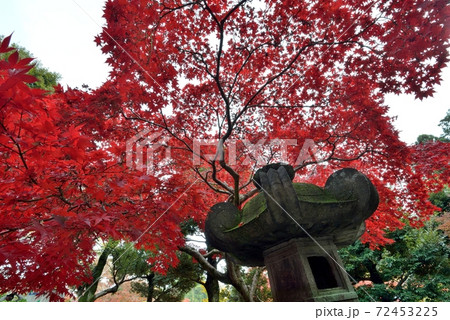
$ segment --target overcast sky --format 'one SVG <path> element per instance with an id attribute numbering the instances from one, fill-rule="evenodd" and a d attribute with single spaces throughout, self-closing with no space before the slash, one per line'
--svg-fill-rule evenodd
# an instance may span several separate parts
<path id="1" fill-rule="evenodd" d="M 102 17 L 102 10 L 105 0 L 12 0 L 2 1 L 0 16 L 0 34 L 5 36 L 14 32 L 12 40 L 16 43 L 26 48 L 48 68 L 62 75 L 62 84 L 73 87 L 80 86 L 84 83 L 94 88 L 100 86 L 107 77 L 108 73 L 108 66 L 104 63 L 105 57 L 93 42 L 95 35 L 99 34 L 104 21 Z M 439 120 L 443 118 L 450 107 L 450 68 L 446 67 L 443 73 L 443 81 L 440 86 L 436 86 L 436 93 L 434 97 L 422 101 L 416 100 L 411 96 L 398 96 L 390 95 L 386 97 L 386 102 L 390 107 L 390 116 L 398 116 L 394 126 L 400 131 L 400 138 L 407 143 L 413 143 L 419 134 L 425 133 L 439 136 L 442 132 L 438 126 Z"/>

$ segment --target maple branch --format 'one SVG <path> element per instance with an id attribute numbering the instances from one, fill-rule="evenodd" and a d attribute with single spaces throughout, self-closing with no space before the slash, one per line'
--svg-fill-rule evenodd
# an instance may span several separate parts
<path id="1" fill-rule="evenodd" d="M 108 294 L 112 293 L 116 293 L 121 285 L 126 282 L 132 281 L 138 278 L 137 276 L 127 279 L 124 279 L 122 280 L 118 283 L 115 282 L 115 285 L 99 292 L 94 295 L 93 301 L 94 301 Z"/>
<path id="2" fill-rule="evenodd" d="M 221 122 L 220 117 L 218 109 L 215 109 L 215 111 L 217 119 L 218 133 L 219 138 L 221 135 L 223 124 L 225 120 L 225 117 L 224 119 L 223 117 Z"/>
<path id="3" fill-rule="evenodd" d="M 249 108 L 281 108 L 279 109 L 286 108 L 290 109 L 299 108 L 320 108 L 324 106 L 320 105 L 261 105 L 255 104 L 257 105 L 250 105 Z"/>
<path id="4" fill-rule="evenodd" d="M 1 143 L 0 142 L 0 146 L 4 147 L 5 149 L 9 150 L 14 153 L 19 154 L 17 151 L 18 150 L 13 149 L 13 148 L 8 146 Z"/>
<path id="5" fill-rule="evenodd" d="M 236 124 L 237 120 L 246 112 L 249 107 L 254 107 L 258 105 L 250 105 L 250 103 L 271 83 L 291 69 L 293 65 L 298 59 L 301 53 L 311 46 L 320 45 L 338 45 L 342 44 L 355 43 L 363 47 L 366 47 L 373 51 L 374 49 L 366 46 L 358 41 L 352 40 L 348 40 L 354 38 L 365 32 L 372 26 L 377 22 L 380 17 L 377 17 L 368 25 L 362 30 L 348 39 L 343 41 L 331 42 L 322 42 L 324 41 L 316 42 L 312 41 L 306 45 L 302 47 L 288 64 L 285 68 L 284 68 L 277 74 L 270 78 L 256 91 L 245 105 L 243 109 L 236 115 L 232 124 L 232 128 Z M 298 106 L 279 106 L 281 108 L 293 108 Z M 246 58 L 241 68 L 247 63 L 247 60 L 254 51 Z M 313 107 L 317 106 L 300 106 L 299 107 L 306 108 Z M 240 71 L 242 70 L 239 70 L 235 78 L 235 82 Z M 260 106 L 263 107 L 271 107 L 269 106 Z M 233 86 L 235 83 L 233 81 Z"/>
<path id="6" fill-rule="evenodd" d="M 248 0 L 242 0 L 234 6 L 225 16 L 220 22 L 218 20 L 216 16 L 204 0 L 205 8 L 211 16 L 218 28 L 219 34 L 219 43 L 216 61 L 216 72 L 213 76 L 220 94 L 225 103 L 225 110 L 227 122 L 228 127 L 226 132 L 223 137 L 219 137 L 225 142 L 231 134 L 234 127 L 235 122 L 232 121 L 231 116 L 230 104 L 229 95 L 226 94 L 221 83 L 220 78 L 221 58 L 223 50 L 224 32 L 224 26 L 227 19 L 240 7 Z M 232 176 L 234 179 L 236 175 L 235 170 L 230 170 L 224 167 Z"/>
<path id="7" fill-rule="evenodd" d="M 233 201 L 237 208 L 238 207 L 239 207 L 240 200 L 239 197 L 239 182 L 240 178 L 239 174 L 235 171 L 222 159 L 219 162 L 222 168 L 224 168 L 232 177 L 234 181 L 234 190 L 233 195 L 234 201 Z"/>
<path id="8" fill-rule="evenodd" d="M 288 70 L 292 68 L 293 64 L 297 61 L 300 56 L 305 50 L 311 46 L 313 46 L 314 45 L 310 42 L 299 49 L 299 50 L 287 65 L 279 72 L 275 75 L 271 77 L 255 92 L 245 104 L 243 108 L 235 117 L 233 121 L 233 126 L 235 125 L 237 121 L 248 109 L 251 105 L 251 102 L 256 99 L 256 97 L 262 93 L 265 89 L 268 86 L 277 79 L 284 75 Z"/>
<path id="9" fill-rule="evenodd" d="M 221 57 L 223 52 L 224 30 L 225 23 L 230 16 L 248 0 L 241 0 L 227 13 L 223 19 L 219 22 L 216 16 L 204 0 L 204 6 L 218 27 L 219 35 L 219 43 L 216 61 L 216 72 L 213 76 L 220 94 L 225 104 L 225 112 L 228 129 L 222 137 L 218 137 L 222 140 L 223 144 L 231 135 L 237 119 L 231 120 L 231 107 L 229 97 L 225 92 L 220 80 Z M 225 162 L 222 151 L 221 161 L 220 159 L 218 164 L 230 174 L 234 181 L 234 188 L 233 192 L 234 204 L 238 207 L 240 202 L 239 191 L 239 174 L 234 170 Z M 215 173 L 215 165 L 213 168 L 213 178 L 216 182 Z"/>
<path id="10" fill-rule="evenodd" d="M 164 123 L 164 127 L 166 131 L 176 139 L 184 144 L 188 150 L 189 151 L 194 154 L 197 155 L 192 149 L 188 143 L 181 138 L 170 129 L 168 125 L 165 117 L 161 110 L 160 113 L 160 114 Z M 203 157 L 201 155 L 201 154 L 197 156 L 199 156 L 206 161 L 208 161 Z M 191 140 L 190 138 L 186 136 L 186 139 Z"/>
<path id="11" fill-rule="evenodd" d="M 373 48 L 366 45 L 358 41 L 354 40 L 348 40 L 325 42 L 325 40 L 321 40 L 323 41 L 316 41 L 311 43 L 314 45 L 320 45 L 331 46 L 335 45 L 352 44 L 358 44 L 360 47 L 369 49 L 370 50 L 378 54 L 379 52 Z"/>
<path id="12" fill-rule="evenodd" d="M 225 102 L 227 122 L 230 126 L 231 120 L 229 107 L 230 107 L 229 101 L 226 95 L 220 82 L 220 69 L 221 57 L 223 48 L 224 32 L 224 25 L 225 19 L 219 22 L 217 18 L 211 9 L 207 4 L 205 0 L 204 3 L 205 8 L 208 12 L 216 24 L 218 28 L 219 32 L 219 44 L 218 48 L 217 57 L 216 74 L 214 75 L 211 74 L 216 83 L 220 93 Z M 231 130 L 228 128 L 227 133 Z M 225 141 L 228 136 L 223 140 Z"/>
<path id="13" fill-rule="evenodd" d="M 134 116 L 132 117 L 125 115 L 124 111 L 122 110 L 121 109 L 120 114 L 127 120 L 136 120 L 144 122 L 150 124 L 150 125 L 158 127 L 162 129 L 166 129 L 166 127 L 162 125 L 144 118 L 143 118 L 136 113 L 132 110 L 130 111 L 132 112 Z"/>
<path id="14" fill-rule="evenodd" d="M 162 11 L 166 10 L 167 8 L 167 12 L 161 14 L 160 20 L 161 20 L 166 16 L 176 11 L 192 5 L 198 4 L 202 1 L 192 1 L 194 2 L 189 2 L 178 6 L 176 7 L 168 7 L 164 5 Z"/>
<path id="15" fill-rule="evenodd" d="M 224 182 L 220 181 L 217 177 L 217 170 L 214 160 L 211 164 L 210 162 L 212 169 L 212 177 L 214 182 L 215 182 L 224 188 L 229 191 L 230 194 L 233 194 L 233 189 Z"/>
<path id="16" fill-rule="evenodd" d="M 206 259 L 207 258 L 216 254 L 221 254 L 221 252 L 219 250 L 215 249 L 212 250 L 207 253 L 203 255 Z"/>
<path id="17" fill-rule="evenodd" d="M 7 106 L 12 100 L 13 98 L 11 97 L 7 99 L 6 99 L 4 104 L 0 107 L 0 110 Z"/>
<path id="18" fill-rule="evenodd" d="M 208 12 L 217 26 L 219 31 L 219 44 L 217 56 L 216 74 L 215 74 L 214 78 L 215 78 L 217 82 L 219 79 L 220 68 L 221 58 L 223 48 L 224 28 L 224 21 L 219 22 L 216 16 L 211 9 L 208 5 L 207 5 L 206 0 L 204 2 L 205 8 Z M 219 86 L 219 90 L 221 89 L 220 80 L 218 84 Z"/>
<path id="19" fill-rule="evenodd" d="M 371 150 L 369 147 L 369 145 L 366 145 L 366 147 L 364 151 L 363 151 L 359 154 L 351 158 L 344 158 L 330 157 L 329 160 L 339 161 L 346 162 L 358 160 L 367 153 L 371 152 Z"/>
<path id="20" fill-rule="evenodd" d="M 0 122 L 0 126 L 2 127 L 6 134 L 17 148 L 17 151 L 15 151 L 19 156 L 26 170 L 29 170 L 29 168 L 26 162 L 24 157 L 24 153 L 23 153 L 20 145 L 8 131 L 3 122 Z M 29 178 L 33 184 L 38 185 L 37 181 L 32 177 L 30 176 Z"/>
<path id="21" fill-rule="evenodd" d="M 258 193 L 259 190 L 256 188 L 251 189 L 251 190 L 244 194 L 239 196 L 240 198 L 240 203 L 242 203 L 257 193 Z M 248 180 L 240 189 L 241 190 L 245 188 L 249 185 L 254 181 L 253 178 L 256 168 L 257 163 L 256 161 L 253 167 Z"/>
<path id="22" fill-rule="evenodd" d="M 245 188 L 252 183 L 253 179 L 253 176 L 255 172 L 255 169 L 257 162 L 255 162 L 254 168 L 253 168 L 251 173 L 250 173 L 248 181 L 242 186 L 240 187 L 240 191 L 241 190 Z"/>
<path id="23" fill-rule="evenodd" d="M 23 127 L 19 126 L 17 136 L 20 139 L 21 138 L 21 134 L 22 128 Z M 24 112 L 23 109 L 20 113 L 20 122 L 19 120 L 20 124 L 23 120 L 23 116 Z"/>
<path id="24" fill-rule="evenodd" d="M 173 137 L 182 143 L 186 148 L 185 150 L 190 152 L 195 155 L 200 157 L 203 161 L 210 162 L 202 156 L 200 152 L 200 154 L 195 153 L 193 149 L 191 147 L 187 142 L 172 131 L 167 124 L 166 120 L 163 114 L 161 113 L 162 118 L 164 123 L 164 125 L 154 122 L 140 116 L 133 111 L 130 111 L 135 115 L 132 117 L 130 117 L 124 114 L 123 110 L 119 113 L 127 120 L 136 120 L 144 122 L 162 129 L 166 131 Z M 186 139 L 190 140 L 187 136 Z"/>
<path id="25" fill-rule="evenodd" d="M 206 172 L 206 177 L 203 176 L 199 170 L 199 169 L 194 167 L 193 169 L 197 174 L 208 186 L 209 187 L 214 191 L 220 193 L 226 194 L 228 195 L 232 194 L 230 191 L 230 190 L 225 191 L 217 188 L 211 185 L 211 184 L 208 180 L 208 173 L 211 173 L 209 172 L 210 171 Z"/>
<path id="26" fill-rule="evenodd" d="M 220 23 L 223 25 L 230 16 L 240 7 L 248 1 L 249 0 L 242 0 L 234 6 L 225 16 L 221 21 Z"/>
<path id="27" fill-rule="evenodd" d="M 55 197 L 60 197 L 57 195 L 50 195 L 48 196 L 39 198 L 29 199 L 18 199 L 15 201 L 19 202 L 28 203 L 36 202 L 50 198 Z"/>
<path id="28" fill-rule="evenodd" d="M 389 9 L 387 7 L 385 10 L 381 10 L 380 14 L 371 22 L 365 27 L 363 28 L 357 33 L 348 39 L 352 39 L 358 37 L 364 33 L 368 30 L 379 21 L 382 17 L 384 13 L 385 12 Z M 387 19 L 390 20 L 392 19 Z M 393 22 L 395 23 L 394 20 Z"/>
<path id="29" fill-rule="evenodd" d="M 332 148 L 329 155 L 325 158 L 320 160 L 316 160 L 305 162 L 295 167 L 294 170 L 296 172 L 301 169 L 307 166 L 314 164 L 318 164 L 331 161 L 336 161 L 347 162 L 354 161 L 358 160 L 366 154 L 369 153 L 373 152 L 373 150 L 370 146 L 369 143 L 366 143 L 365 148 L 358 154 L 353 157 L 349 158 L 335 157 L 336 147 L 337 149 L 336 143 L 331 142 L 328 140 L 332 137 L 331 136 L 325 140 L 332 145 Z"/>
<path id="30" fill-rule="evenodd" d="M 245 201 L 253 196 L 259 192 L 259 190 L 255 188 L 242 195 L 240 195 L 240 203 L 246 202 Z"/>
<path id="31" fill-rule="evenodd" d="M 5 230 L 3 230 L 0 232 L 0 236 L 2 236 L 8 233 L 13 232 L 24 228 L 9 228 Z"/>
<path id="32" fill-rule="evenodd" d="M 355 40 L 350 40 L 360 36 L 367 31 L 381 19 L 383 15 L 383 13 L 387 11 L 389 9 L 385 8 L 387 9 L 381 11 L 379 15 L 358 32 L 345 40 L 341 41 L 329 42 L 319 41 L 314 43 L 316 44 L 327 45 L 343 44 L 354 43 L 359 45 L 360 47 L 369 49 L 370 50 L 376 54 L 380 54 L 381 52 L 375 49 L 360 42 Z"/>
<path id="33" fill-rule="evenodd" d="M 70 201 L 65 198 L 63 193 L 62 188 L 60 185 L 57 189 L 59 191 L 59 195 L 57 196 L 58 198 L 59 199 L 65 203 L 70 206 L 74 206 L 73 205 Z"/>
<path id="34" fill-rule="evenodd" d="M 219 271 L 212 265 L 208 262 L 206 258 L 199 252 L 193 248 L 188 246 L 182 246 L 178 247 L 179 250 L 186 253 L 190 255 L 197 260 L 200 265 L 211 275 L 218 280 L 226 284 L 231 284 L 230 280 L 227 274 Z"/>
<path id="35" fill-rule="evenodd" d="M 191 54 L 195 61 L 200 62 L 204 65 L 206 73 L 213 79 L 214 79 L 214 75 L 212 73 L 209 69 L 209 65 L 208 64 L 205 60 L 202 54 L 198 52 L 186 49 L 184 49 L 180 47 L 177 48 L 177 49 L 182 52 Z"/>
<path id="36" fill-rule="evenodd" d="M 221 58 L 223 50 L 224 30 L 225 23 L 232 14 L 248 0 L 242 0 L 234 6 L 224 17 L 220 22 L 218 20 L 216 16 L 212 11 L 210 7 L 207 4 L 205 0 L 204 2 L 205 8 L 211 16 L 218 27 L 220 36 L 219 39 L 219 44 L 217 56 L 216 76 L 218 79 L 220 72 Z"/>
<path id="37" fill-rule="evenodd" d="M 219 137 L 222 141 L 223 144 L 228 138 L 231 134 L 234 126 L 234 124 L 231 119 L 230 101 L 225 93 L 220 81 L 220 62 L 222 50 L 224 33 L 223 35 L 223 27 L 224 19 L 218 26 L 219 27 L 220 39 L 219 49 L 217 59 L 217 66 L 216 73 L 213 77 L 219 90 L 221 96 L 225 103 L 225 110 L 227 122 L 228 127 L 226 132 L 223 137 Z M 239 176 L 231 167 L 226 164 L 222 151 L 221 159 L 219 162 L 222 168 L 224 168 L 232 177 L 234 181 L 234 201 L 237 206 L 239 205 Z M 217 19 L 209 7 L 205 4 L 207 9 L 213 17 L 216 22 L 218 23 Z M 215 170 L 213 170 L 213 178 L 216 182 L 215 174 Z"/>
<path id="38" fill-rule="evenodd" d="M 267 42 L 262 43 L 251 50 L 250 49 L 249 53 L 236 74 L 230 87 L 229 97 L 230 99 L 231 94 L 233 91 L 234 87 L 236 84 L 239 76 L 243 70 L 245 66 L 249 61 L 252 55 L 258 50 L 266 45 L 272 44 L 271 43 L 271 41 L 267 41 Z"/>
<path id="39" fill-rule="evenodd" d="M 37 221 L 34 218 L 32 221 L 22 227 L 10 228 L 6 228 L 6 231 L 5 229 L 0 232 L 0 236 L 2 236 L 8 233 L 16 231 L 26 229 L 24 228 L 32 226 L 33 222 Z M 50 217 L 52 218 L 42 219 L 37 222 L 40 223 L 41 223 L 50 221 L 55 220 L 54 217 Z"/>
<path id="40" fill-rule="evenodd" d="M 214 161 L 210 161 L 200 154 L 198 154 L 187 144 L 188 143 L 171 131 L 169 127 L 163 114 L 161 114 L 164 124 L 164 125 L 159 124 L 144 118 L 132 111 L 134 115 L 132 118 L 124 114 L 123 109 L 120 114 L 127 120 L 136 120 L 140 121 L 156 126 L 165 130 L 172 136 L 181 142 L 186 146 L 186 150 L 191 152 L 193 154 L 199 156 L 203 160 L 208 163 L 212 166 L 212 180 L 225 189 L 228 192 L 218 191 L 227 194 L 233 194 L 233 189 L 225 183 L 219 180 L 216 175 L 217 171 Z M 198 169 L 194 168 L 197 173 L 202 179 L 202 180 L 206 182 L 208 186 L 214 190 L 219 191 L 207 182 L 207 177 L 206 179 L 199 173 Z"/>

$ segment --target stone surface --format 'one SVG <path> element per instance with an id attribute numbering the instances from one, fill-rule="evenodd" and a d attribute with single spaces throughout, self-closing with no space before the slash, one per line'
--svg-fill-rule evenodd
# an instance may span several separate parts
<path id="1" fill-rule="evenodd" d="M 273 164 L 269 164 L 258 170 L 256 172 L 253 177 L 253 182 L 256 188 L 259 190 L 261 189 L 261 181 L 260 177 L 262 172 L 267 173 L 269 169 L 272 169 L 277 170 L 281 167 L 285 168 L 288 174 L 291 181 L 295 178 L 295 173 L 293 167 L 289 165 L 280 163 L 275 163 Z"/>
<path id="2" fill-rule="evenodd" d="M 351 244 L 362 235 L 365 229 L 364 221 L 377 209 L 379 199 L 375 188 L 368 178 L 356 170 L 349 168 L 340 170 L 332 174 L 328 179 L 324 188 L 305 183 L 292 183 L 292 167 L 285 165 L 276 164 L 267 166 L 257 171 L 258 175 L 258 183 L 261 187 L 260 193 L 246 203 L 242 210 L 238 210 L 232 203 L 220 203 L 213 206 L 208 215 L 205 225 L 205 232 L 208 243 L 218 249 L 229 253 L 236 257 L 239 263 L 248 266 L 264 266 L 264 260 L 263 251 L 294 238 L 321 237 L 328 236 L 338 247 Z"/>
<path id="3" fill-rule="evenodd" d="M 343 264 L 337 252 L 336 247 L 330 237 L 323 237 L 312 240 L 308 238 L 293 239 L 289 241 L 264 251 L 264 260 L 268 271 L 271 288 L 274 301 L 357 301 L 357 296 L 345 272 L 339 266 Z"/>
<path id="4" fill-rule="evenodd" d="M 260 192 L 239 210 L 232 203 L 218 203 L 211 208 L 205 223 L 205 233 L 208 243 L 216 248 L 229 253 L 241 264 L 249 266 L 267 266 L 272 293 L 275 301 L 357 301 L 357 296 L 345 272 L 342 268 L 342 263 L 337 251 L 337 246 L 349 245 L 361 236 L 365 229 L 365 221 L 377 208 L 379 201 L 378 194 L 374 186 L 366 176 L 354 169 L 348 168 L 337 171 L 328 178 L 323 188 L 307 183 L 293 183 L 294 171 L 292 167 L 284 164 L 271 164 L 257 171 L 254 181 Z"/>

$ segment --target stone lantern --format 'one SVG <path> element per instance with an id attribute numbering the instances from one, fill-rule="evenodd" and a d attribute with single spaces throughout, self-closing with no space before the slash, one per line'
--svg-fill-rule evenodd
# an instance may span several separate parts
<path id="1" fill-rule="evenodd" d="M 255 186 L 261 191 L 239 210 L 231 203 L 219 203 L 213 206 L 208 215 L 205 226 L 206 239 L 211 246 L 228 253 L 240 264 L 246 266 L 267 266 L 272 293 L 275 301 L 357 301 L 357 296 L 342 265 L 337 249 L 354 243 L 365 232 L 365 221 L 376 210 L 379 201 L 378 194 L 374 186 L 367 177 L 355 169 L 347 168 L 334 172 L 328 179 L 323 188 L 312 184 L 304 183 L 293 183 L 294 171 L 291 166 L 282 164 L 270 164 L 257 171 L 253 178 Z"/>

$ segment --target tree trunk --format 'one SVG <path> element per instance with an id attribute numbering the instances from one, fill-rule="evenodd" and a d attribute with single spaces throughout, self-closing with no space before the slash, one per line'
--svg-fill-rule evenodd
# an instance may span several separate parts
<path id="1" fill-rule="evenodd" d="M 261 267 L 257 267 L 253 276 L 251 286 L 249 291 L 249 295 L 250 301 L 255 301 L 256 293 L 257 286 L 259 278 L 263 270 L 263 268 Z"/>
<path id="2" fill-rule="evenodd" d="M 238 266 L 233 263 L 226 253 L 225 256 L 225 260 L 227 264 L 227 274 L 223 273 L 217 270 L 217 268 L 212 265 L 208 261 L 202 254 L 195 249 L 188 246 L 180 247 L 179 248 L 180 251 L 185 252 L 189 254 L 197 260 L 200 264 L 209 274 L 213 275 L 214 279 L 224 283 L 233 285 L 236 289 L 241 295 L 244 301 L 252 301 L 252 298 L 249 293 L 249 289 L 244 282 Z"/>
<path id="3" fill-rule="evenodd" d="M 148 284 L 147 298 L 147 302 L 151 302 L 153 301 L 154 287 L 154 281 L 153 283 L 154 277 L 154 273 L 152 273 L 146 276 L 146 277 Z"/>
<path id="4" fill-rule="evenodd" d="M 220 291 L 219 284 L 218 280 L 212 275 L 209 273 L 207 273 L 207 278 L 205 283 L 204 286 L 206 290 L 208 297 L 208 302 L 219 302 L 219 295 Z M 217 260 L 212 257 L 208 257 L 208 261 L 215 269 L 217 266 Z"/>
<path id="5" fill-rule="evenodd" d="M 235 264 L 227 254 L 226 254 L 225 258 L 227 266 L 227 273 L 230 279 L 231 283 L 240 294 L 242 297 L 243 301 L 247 302 L 251 302 L 253 301 L 248 288 L 243 279 L 238 265 Z"/>
<path id="6" fill-rule="evenodd" d="M 103 273 L 103 270 L 107 262 L 108 257 L 110 253 L 114 246 L 108 243 L 103 251 L 100 256 L 97 263 L 92 272 L 93 282 L 88 284 L 86 284 L 78 289 L 83 292 L 78 301 L 81 302 L 92 302 L 96 300 L 95 294 L 97 290 L 98 285 L 98 281 Z"/>
<path id="7" fill-rule="evenodd" d="M 377 271 L 376 266 L 372 261 L 369 261 L 365 263 L 364 264 L 368 271 L 369 272 L 371 281 L 375 284 L 382 284 L 384 283 L 382 278 L 379 272 Z"/>

